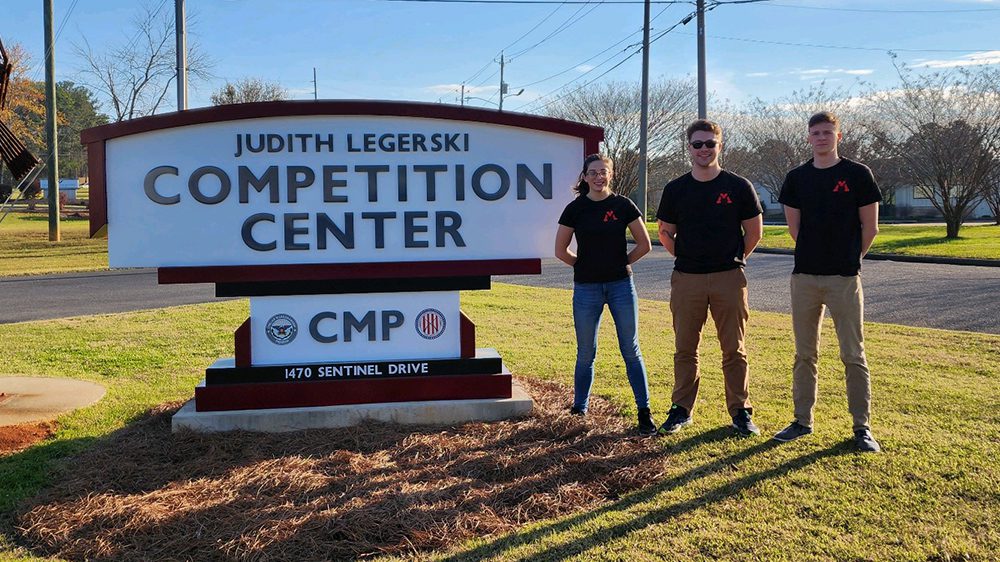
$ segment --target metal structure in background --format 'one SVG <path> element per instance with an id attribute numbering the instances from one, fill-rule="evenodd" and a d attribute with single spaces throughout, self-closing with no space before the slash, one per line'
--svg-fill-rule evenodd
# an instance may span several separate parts
<path id="1" fill-rule="evenodd" d="M 39 163 L 38 159 L 28 151 L 25 145 L 17 139 L 12 130 L 0 121 L 0 157 L 10 170 L 15 182 L 19 182 L 29 174 Z M 13 71 L 13 63 L 9 58 L 3 46 L 2 40 L 0 40 L 0 112 L 6 107 L 10 78 Z"/>
<path id="2" fill-rule="evenodd" d="M 18 185 L 0 196 L 3 200 L 0 204 L 0 209 L 3 213 L 0 217 L 0 223 L 5 219 L 10 210 L 7 206 L 11 201 L 16 190 L 20 193 L 18 200 L 23 199 L 27 191 L 27 187 L 35 180 L 44 168 L 36 157 L 28 151 L 25 145 L 18 140 L 11 129 L 0 121 L 0 159 L 8 168 L 11 172 L 14 180 Z M 0 39 L 0 112 L 6 107 L 10 79 L 13 72 L 13 64 L 6 52 Z"/>

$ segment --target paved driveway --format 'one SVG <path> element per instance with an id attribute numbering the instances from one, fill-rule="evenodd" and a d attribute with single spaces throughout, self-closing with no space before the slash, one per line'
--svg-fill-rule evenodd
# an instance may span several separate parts
<path id="1" fill-rule="evenodd" d="M 865 261 L 863 268 L 866 297 L 866 318 L 871 321 L 1000 334 L 1000 268 L 907 263 L 884 261 Z M 157 285 L 155 270 L 128 270 L 120 272 L 103 272 L 0 279 L 0 323 L 117 312 L 203 302 L 215 300 L 213 285 Z M 788 279 L 792 268 L 792 256 L 759 253 L 752 256 L 748 271 L 751 309 L 789 313 Z M 641 298 L 669 301 L 669 275 L 673 260 L 658 246 L 635 266 L 636 282 Z M 536 286 L 571 288 L 572 270 L 552 258 L 544 261 L 542 274 L 537 276 L 498 276 L 494 281 Z"/>
<path id="2" fill-rule="evenodd" d="M 863 264 L 862 274 L 866 300 L 866 319 L 870 321 L 1000 334 L 1000 268 L 992 267 L 961 266 L 866 260 Z M 751 309 L 790 313 L 789 281 L 794 259 L 788 255 L 755 253 L 750 259 L 747 271 Z M 634 266 L 637 289 L 642 298 L 668 301 L 670 295 L 669 274 L 673 267 L 673 259 L 661 247 L 654 247 L 653 251 Z M 543 273 L 539 276 L 496 276 L 496 281 L 535 286 L 571 288 L 572 284 L 572 269 L 553 259 L 543 261 Z"/>

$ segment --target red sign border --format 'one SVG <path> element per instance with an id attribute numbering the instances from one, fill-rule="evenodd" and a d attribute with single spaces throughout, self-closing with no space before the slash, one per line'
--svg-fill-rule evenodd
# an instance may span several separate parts
<path id="1" fill-rule="evenodd" d="M 153 131 L 200 124 L 272 117 L 305 116 L 390 116 L 441 119 L 503 125 L 573 136 L 584 140 L 583 156 L 598 152 L 600 143 L 604 137 L 603 128 L 554 118 L 484 109 L 441 104 L 410 102 L 349 100 L 303 101 L 299 100 L 228 105 L 195 109 L 158 115 L 90 128 L 81 132 L 81 142 L 87 147 L 90 178 L 90 235 L 94 235 L 107 224 L 106 175 L 106 142 L 111 139 Z"/>

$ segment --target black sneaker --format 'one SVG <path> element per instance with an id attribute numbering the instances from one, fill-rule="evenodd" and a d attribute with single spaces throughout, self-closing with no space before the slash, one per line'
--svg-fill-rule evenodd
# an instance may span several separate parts
<path id="1" fill-rule="evenodd" d="M 638 430 L 640 435 L 645 436 L 657 435 L 657 427 L 653 419 L 649 408 L 640 408 L 638 411 Z"/>
<path id="2" fill-rule="evenodd" d="M 854 432 L 854 442 L 857 449 L 862 452 L 880 452 L 881 450 L 880 444 L 876 441 L 868 429 L 862 429 Z"/>
<path id="3" fill-rule="evenodd" d="M 585 416 L 586 412 L 586 410 L 579 408 L 575 406 L 572 406 L 568 412 L 572 415 L 581 416 Z"/>
<path id="4" fill-rule="evenodd" d="M 733 421 L 732 426 L 740 436 L 748 437 L 752 435 L 760 435 L 760 429 L 752 422 L 752 409 L 739 409 L 732 418 Z"/>
<path id="5" fill-rule="evenodd" d="M 672 434 L 677 432 L 682 428 L 692 423 L 692 419 L 687 409 L 676 404 L 672 404 L 667 420 L 659 427 L 658 433 L 662 435 Z"/>
<path id="6" fill-rule="evenodd" d="M 800 424 L 796 421 L 794 421 L 781 431 L 774 435 L 773 439 L 780 442 L 788 442 L 813 432 L 812 428 Z"/>

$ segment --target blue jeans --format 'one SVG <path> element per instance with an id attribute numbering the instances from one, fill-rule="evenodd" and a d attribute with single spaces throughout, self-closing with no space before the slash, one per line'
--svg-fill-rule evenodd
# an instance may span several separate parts
<path id="1" fill-rule="evenodd" d="M 607 304 L 615 323 L 620 350 L 626 366 L 626 373 L 638 408 L 648 408 L 649 404 L 646 368 L 638 345 L 638 301 L 632 277 L 605 283 L 574 283 L 573 311 L 577 343 L 577 356 L 574 377 L 575 394 L 574 407 L 586 411 L 594 376 L 594 364 L 596 355 L 598 331 L 605 303 Z"/>

